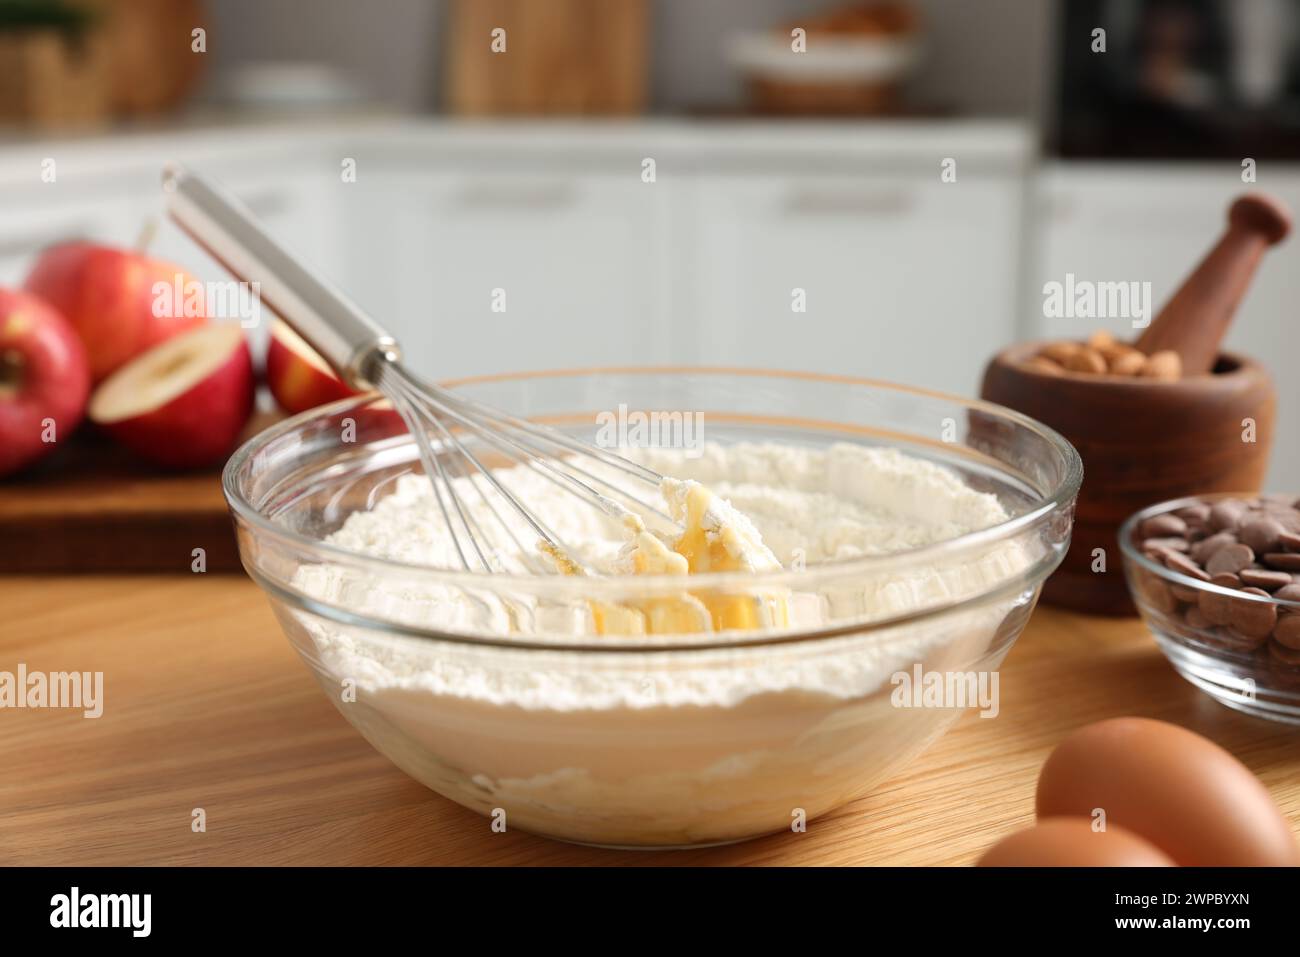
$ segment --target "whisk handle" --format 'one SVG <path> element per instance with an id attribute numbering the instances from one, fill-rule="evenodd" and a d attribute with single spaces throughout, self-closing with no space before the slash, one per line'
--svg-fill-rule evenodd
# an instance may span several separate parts
<path id="1" fill-rule="evenodd" d="M 249 210 L 230 194 L 206 179 L 177 166 L 168 166 L 163 173 L 163 188 L 170 217 L 239 280 L 258 284 L 259 297 L 318 352 L 349 385 L 364 389 L 374 386 L 378 362 L 400 358 L 398 343 L 336 287 L 317 276 L 268 235 Z"/>

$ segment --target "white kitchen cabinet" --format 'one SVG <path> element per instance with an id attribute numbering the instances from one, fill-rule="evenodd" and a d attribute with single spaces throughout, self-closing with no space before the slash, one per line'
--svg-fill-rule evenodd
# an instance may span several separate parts
<path id="1" fill-rule="evenodd" d="M 1025 308 L 1039 336 L 1078 338 L 1101 326 L 1125 336 L 1136 335 L 1130 319 L 1044 318 L 1042 287 L 1049 281 L 1064 282 L 1067 273 L 1092 281 L 1149 281 L 1156 314 L 1221 234 L 1231 199 L 1251 189 L 1265 190 L 1282 198 L 1294 210 L 1300 210 L 1300 166 L 1260 163 L 1256 185 L 1243 185 L 1238 164 L 1229 162 L 1191 166 L 1143 165 L 1057 164 L 1046 169 L 1036 189 L 1033 223 L 1038 238 L 1026 269 Z M 1300 300 L 1300 237 L 1293 236 L 1266 255 L 1242 304 L 1225 347 L 1260 359 L 1273 371 L 1279 395 L 1278 419 L 1268 486 L 1280 490 L 1300 490 L 1300 377 L 1288 373 L 1300 353 L 1300 332 L 1296 305 Z"/>
<path id="2" fill-rule="evenodd" d="M 672 247 L 665 214 L 666 190 L 648 187 L 634 175 L 590 171 L 576 174 L 389 169 L 341 192 L 350 247 L 343 285 L 402 342 L 409 365 L 435 378 L 560 367 L 665 362 L 671 358 L 676 330 L 667 309 L 664 277 Z"/>
<path id="3" fill-rule="evenodd" d="M 693 361 L 731 363 L 866 376 L 972 395 L 985 360 L 1016 336 L 1016 280 L 1022 188 L 1017 178 L 973 176 L 942 184 L 926 163 L 925 172 L 863 176 L 701 176 L 694 182 L 691 286 L 688 295 L 697 316 Z M 796 311 L 801 290 L 806 311 Z"/>
<path id="4" fill-rule="evenodd" d="M 971 393 L 987 355 L 1015 336 L 1021 198 L 1030 149 L 1028 131 L 1012 123 L 752 123 L 664 121 L 595 124 L 360 121 L 300 129 L 253 128 L 26 146 L 0 152 L 0 200 L 35 195 L 23 213 L 0 224 L 18 237 L 7 248 L 0 230 L 0 267 L 7 282 L 22 274 L 32 235 L 78 234 L 119 244 L 133 243 L 143 220 L 162 211 L 158 177 L 162 164 L 176 159 L 223 181 L 285 242 L 400 337 L 412 366 L 433 377 L 610 364 L 726 363 L 863 375 Z M 221 268 L 165 221 L 151 249 L 205 279 L 225 279 Z M 45 150 L 58 150 L 61 175 L 57 201 L 30 185 Z M 960 162 L 958 183 L 939 183 L 939 162 L 950 155 Z M 351 158 L 358 164 L 356 182 L 343 181 L 339 165 Z M 790 308 L 795 288 L 807 293 L 806 312 Z M 658 164 L 653 183 L 640 176 L 647 157 Z"/>
<path id="5" fill-rule="evenodd" d="M 350 144 L 344 152 L 358 157 L 359 182 L 341 192 L 345 230 L 351 242 L 345 283 L 361 302 L 397 330 L 414 362 L 431 376 L 616 363 L 725 363 L 870 375 L 970 393 L 976 388 L 980 366 L 992 351 L 1014 337 L 1022 199 L 1031 141 L 1023 127 L 1005 123 L 646 123 L 619 124 L 441 124 Z M 959 183 L 939 183 L 940 159 L 959 157 Z M 791 313 L 791 289 L 808 289 L 808 312 Z M 639 173 L 647 156 L 658 164 L 655 182 L 644 182 Z M 491 311 L 494 289 L 506 290 L 507 312 Z"/>

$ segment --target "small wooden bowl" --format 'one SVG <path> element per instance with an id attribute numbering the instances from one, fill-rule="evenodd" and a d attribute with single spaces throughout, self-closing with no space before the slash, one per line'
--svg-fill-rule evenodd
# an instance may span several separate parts
<path id="1" fill-rule="evenodd" d="M 1141 508 L 1169 499 L 1211 492 L 1258 492 L 1263 484 L 1273 437 L 1276 393 L 1270 376 L 1261 365 L 1245 357 L 1221 352 L 1212 373 L 1171 382 L 1137 378 L 1067 372 L 1058 376 L 1035 371 L 1022 364 L 1046 343 L 1022 343 L 1001 352 L 986 366 L 981 397 L 1021 412 L 1061 432 L 1078 450 L 1084 463 L 1084 480 L 1078 499 L 1071 547 L 1060 569 L 1047 581 L 1042 598 L 1051 603 L 1096 614 L 1125 615 L 1136 614 L 1125 584 L 1117 537 L 1118 527 L 1127 516 Z M 1093 568 L 1100 564 L 1095 549 L 1104 549 L 1104 572 Z M 1254 441 L 1247 441 L 1249 420 L 1254 422 Z"/>

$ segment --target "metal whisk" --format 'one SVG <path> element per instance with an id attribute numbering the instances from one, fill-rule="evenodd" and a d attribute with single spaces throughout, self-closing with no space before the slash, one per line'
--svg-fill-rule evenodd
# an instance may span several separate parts
<path id="1" fill-rule="evenodd" d="M 314 348 L 346 383 L 360 390 L 376 389 L 390 401 L 411 433 L 461 564 L 469 571 L 496 572 L 502 570 L 494 537 L 474 515 L 464 491 L 472 488 L 522 560 L 533 571 L 556 572 L 567 562 L 580 572 L 591 572 L 538 514 L 528 508 L 477 455 L 470 444 L 485 446 L 536 472 L 611 518 L 622 520 L 632 514 L 654 516 L 666 529 L 681 531 L 662 509 L 581 463 L 591 459 L 610 471 L 657 490 L 663 477 L 650 468 L 546 426 L 522 419 L 416 377 L 401 364 L 401 351 L 395 339 L 333 285 L 323 281 L 270 237 L 242 203 L 208 180 L 178 167 L 168 167 L 162 176 L 169 216 L 239 280 L 259 283 L 261 299 Z M 502 511 L 515 513 L 538 538 L 537 549 L 522 544 Z"/>

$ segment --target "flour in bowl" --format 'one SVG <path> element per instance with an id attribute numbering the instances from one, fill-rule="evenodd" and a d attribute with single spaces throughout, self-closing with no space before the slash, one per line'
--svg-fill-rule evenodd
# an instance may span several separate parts
<path id="1" fill-rule="evenodd" d="M 293 581 L 303 595 L 356 616 L 444 632 L 538 639 L 542 647 L 505 647 L 439 640 L 292 610 L 286 628 L 328 691 L 352 688 L 355 700 L 338 705 L 381 751 L 430 788 L 487 814 L 499 808 L 523 828 L 595 843 L 641 845 L 693 844 L 733 839 L 788 825 L 792 807 L 812 815 L 861 794 L 902 756 L 919 749 L 958 715 L 950 710 L 911 712 L 890 706 L 890 678 L 919 664 L 927 670 L 996 668 L 1036 594 L 1022 579 L 1035 557 L 1032 541 L 1012 537 L 970 550 L 915 559 L 908 552 L 1006 521 L 1007 513 L 995 496 L 971 489 L 952 471 L 898 451 L 847 444 L 818 448 L 769 443 L 707 445 L 697 458 L 672 450 L 640 450 L 630 455 L 661 473 L 702 483 L 747 516 L 781 565 L 808 572 L 785 576 L 790 612 L 786 633 L 836 632 L 825 637 L 763 645 L 674 649 L 669 634 L 655 647 L 624 649 L 601 633 L 588 602 L 549 596 L 543 588 L 481 590 L 450 584 L 437 575 L 371 573 L 340 565 L 303 565 Z M 347 550 L 402 562 L 454 569 L 458 560 L 427 479 L 409 474 L 371 508 L 351 515 L 327 542 Z M 520 468 L 497 473 L 592 569 L 616 572 L 627 530 L 531 470 Z M 503 568 L 524 572 L 533 542 L 525 528 L 516 528 L 519 546 L 499 554 Z M 610 651 L 544 647 L 555 636 L 610 642 Z M 850 559 L 895 554 L 899 560 L 856 567 Z"/>

